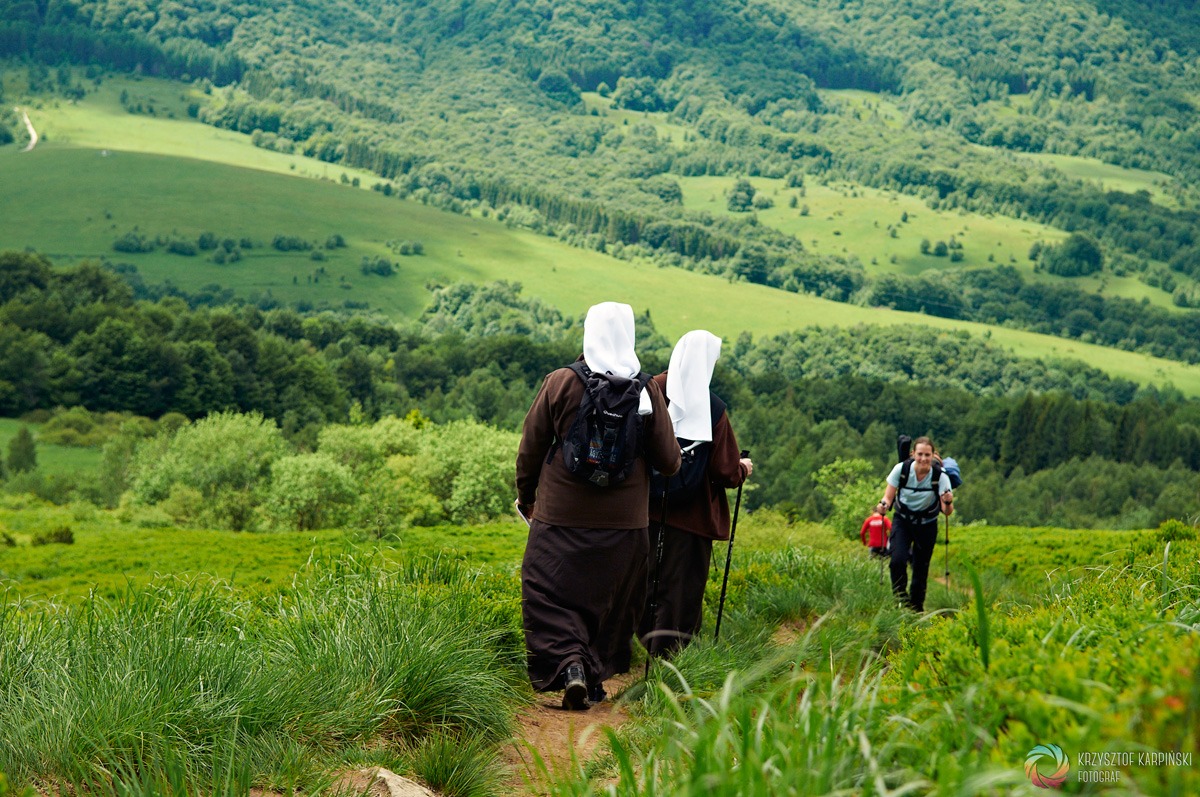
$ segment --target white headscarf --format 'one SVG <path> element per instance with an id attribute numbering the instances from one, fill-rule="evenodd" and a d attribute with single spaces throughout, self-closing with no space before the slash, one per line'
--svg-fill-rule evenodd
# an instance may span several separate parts
<path id="1" fill-rule="evenodd" d="M 642 369 L 634 348 L 635 334 L 633 309 L 628 305 L 614 302 L 604 302 L 593 306 L 589 309 L 584 323 L 583 349 L 585 362 L 590 370 L 599 374 L 608 374 L 628 379 L 634 378 Z M 640 397 L 639 414 L 646 415 L 652 413 L 652 406 L 647 392 L 644 388 Z"/>
<path id="2" fill-rule="evenodd" d="M 669 402 L 668 410 L 677 437 L 697 441 L 712 442 L 712 423 L 709 387 L 715 364 L 719 357 L 722 343 L 720 338 L 705 330 L 696 330 L 687 333 L 679 340 L 672 352 L 667 375 L 666 392 Z"/>

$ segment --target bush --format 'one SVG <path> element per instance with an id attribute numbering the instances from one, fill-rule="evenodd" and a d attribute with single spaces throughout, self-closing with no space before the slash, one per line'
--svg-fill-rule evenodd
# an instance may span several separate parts
<path id="1" fill-rule="evenodd" d="M 186 485 L 198 491 L 205 499 L 205 520 L 215 526 L 240 530 L 246 528 L 252 517 L 256 498 L 266 486 L 272 464 L 289 451 L 282 433 L 275 425 L 258 414 L 218 413 L 179 429 L 175 434 L 162 433 L 138 447 L 130 473 L 130 486 L 136 500 L 147 505 L 165 500 L 175 484 Z"/>
<path id="2" fill-rule="evenodd" d="M 1157 534 L 1158 542 L 1165 543 L 1186 540 L 1197 540 L 1199 528 L 1176 519 L 1169 519 L 1164 521 L 1159 525 Z"/>
<path id="3" fill-rule="evenodd" d="M 345 509 L 356 497 L 355 480 L 349 468 L 337 462 L 327 454 L 316 453 L 279 458 L 271 467 L 271 479 L 264 510 L 276 526 L 302 531 L 336 525 Z"/>
<path id="4" fill-rule="evenodd" d="M 519 434 L 499 430 L 476 421 L 458 421 L 439 427 L 427 427 L 419 456 L 409 463 L 412 476 L 429 486 L 428 492 L 440 502 L 448 518 L 455 523 L 474 523 L 509 515 L 515 480 L 515 453 L 519 440 Z"/>
<path id="5" fill-rule="evenodd" d="M 144 253 L 153 252 L 156 247 L 156 243 L 152 240 L 135 232 L 129 232 L 112 242 L 112 247 L 115 251 L 126 253 Z"/>
<path id="6" fill-rule="evenodd" d="M 834 506 L 826 522 L 841 536 L 853 540 L 858 540 L 862 522 L 884 490 L 872 463 L 859 459 L 842 460 L 838 459 L 819 470 L 814 478 L 818 492 Z"/>
<path id="7" fill-rule="evenodd" d="M 168 252 L 183 256 L 195 256 L 199 250 L 197 246 L 194 242 L 182 240 L 171 240 L 167 245 Z"/>
<path id="8" fill-rule="evenodd" d="M 36 546 L 43 546 L 49 544 L 64 544 L 69 545 L 74 543 L 74 538 L 73 531 L 70 526 L 63 525 L 36 533 L 32 536 L 31 545 Z"/>

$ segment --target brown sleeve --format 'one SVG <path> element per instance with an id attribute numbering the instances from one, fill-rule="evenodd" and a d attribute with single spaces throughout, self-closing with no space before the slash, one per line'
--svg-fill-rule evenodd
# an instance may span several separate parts
<path id="1" fill-rule="evenodd" d="M 652 415 L 648 416 L 645 428 L 645 450 L 649 463 L 661 473 L 668 476 L 677 472 L 681 465 L 681 453 L 668 412 L 666 399 L 662 390 L 656 381 L 651 380 L 647 386 L 653 409 Z"/>
<path id="2" fill-rule="evenodd" d="M 724 488 L 736 488 L 745 481 L 745 470 L 741 464 L 740 450 L 728 418 L 728 413 L 723 413 L 713 429 L 713 443 L 708 470 L 709 477 L 718 486 Z"/>
<path id="3" fill-rule="evenodd" d="M 544 381 L 525 418 L 516 461 L 516 484 L 518 499 L 523 506 L 530 507 L 534 505 L 542 467 L 553 443 L 555 434 L 552 414 L 550 408 L 550 398 L 547 386 L 550 380 L 549 375 Z"/>

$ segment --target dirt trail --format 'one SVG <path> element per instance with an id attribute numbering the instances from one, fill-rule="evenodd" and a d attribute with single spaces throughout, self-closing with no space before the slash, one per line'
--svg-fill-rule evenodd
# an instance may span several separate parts
<path id="1" fill-rule="evenodd" d="M 31 122 L 27 112 L 18 107 L 14 107 L 14 111 L 22 114 L 24 123 L 26 125 L 30 138 L 29 142 L 22 152 L 29 152 L 37 145 L 39 138 L 37 133 Z"/>
<path id="2" fill-rule="evenodd" d="M 539 694 L 537 702 L 518 715 L 519 729 L 518 736 L 503 755 L 511 773 L 507 786 L 511 795 L 540 795 L 546 793 L 544 776 L 536 762 L 535 752 L 551 775 L 559 775 L 570 771 L 573 750 L 579 763 L 587 762 L 605 742 L 604 728 L 618 728 L 629 719 L 627 711 L 615 697 L 639 680 L 641 672 L 633 672 L 611 678 L 605 685 L 611 697 L 586 711 L 577 712 L 562 710 L 560 693 Z"/>

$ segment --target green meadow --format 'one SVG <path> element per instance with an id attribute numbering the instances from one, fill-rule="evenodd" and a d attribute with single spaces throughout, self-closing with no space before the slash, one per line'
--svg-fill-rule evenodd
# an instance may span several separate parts
<path id="1" fill-rule="evenodd" d="M 203 125 L 188 117 L 187 105 L 205 100 L 203 93 L 193 85 L 153 78 L 105 75 L 99 86 L 84 80 L 88 93 L 82 101 L 74 102 L 59 98 L 37 98 L 27 104 L 21 101 L 41 139 L 42 144 L 62 144 L 91 149 L 159 154 L 226 164 L 250 169 L 322 179 L 340 180 L 343 173 L 367 187 L 380 180 L 378 176 L 364 170 L 337 167 L 303 155 L 292 155 L 254 147 L 249 135 Z M 22 97 L 21 85 L 8 85 L 8 97 Z M 130 113 L 120 101 L 124 92 L 128 106 L 144 109 L 141 113 Z M 11 84 L 21 77 L 20 69 L 7 72 Z"/>
<path id="2" fill-rule="evenodd" d="M 756 190 L 768 196 L 774 203 L 770 208 L 755 211 L 760 222 L 795 237 L 813 251 L 858 260 L 869 274 L 896 273 L 915 275 L 929 270 L 954 271 L 965 268 L 1009 265 L 1021 271 L 1026 278 L 1050 282 L 1066 279 L 1035 272 L 1027 254 L 1035 243 L 1059 243 L 1068 236 L 1065 232 L 1036 222 L 961 211 L 932 210 L 920 198 L 894 191 L 881 190 L 844 182 L 819 183 L 812 180 L 801 188 L 788 188 L 782 179 L 756 177 L 749 180 Z M 727 198 L 736 178 L 703 176 L 680 178 L 685 207 L 718 215 L 736 215 L 727 208 Z M 1105 274 L 1075 281 L 1071 284 L 1096 292 L 1139 300 L 1145 297 L 1158 307 L 1177 310 L 1169 293 L 1131 278 Z M 921 253 L 921 243 L 951 242 L 951 238 L 962 244 L 962 261 Z"/>
<path id="3" fill-rule="evenodd" d="M 669 115 L 664 112 L 632 111 L 615 108 L 612 97 L 603 97 L 594 92 L 583 92 L 581 96 L 587 112 L 600 116 L 619 126 L 639 124 L 649 124 L 654 127 L 660 140 L 672 142 L 676 147 L 682 147 L 689 135 L 694 134 L 690 128 L 669 120 Z"/>
<path id="4" fill-rule="evenodd" d="M 0 509 L 0 521 L 16 546 L 0 546 L 0 632 L 6 664 L 22 676 L 4 679 L 0 707 L 26 707 L 22 722 L 0 725 L 0 764 L 17 783 L 83 784 L 97 794 L 163 793 L 171 783 L 210 784 L 215 793 L 247 793 L 253 786 L 326 794 L 338 772 L 382 765 L 451 794 L 641 794 L 729 795 L 778 793 L 788 783 L 804 783 L 795 794 L 980 793 L 1035 794 L 1022 767 L 1031 746 L 1053 741 L 1069 753 L 1116 749 L 1191 750 L 1196 726 L 1187 718 L 1200 693 L 1195 681 L 1195 528 L 1113 533 L 986 526 L 952 527 L 953 546 L 936 550 L 925 616 L 894 606 L 879 565 L 859 545 L 815 524 L 792 525 L 772 511 L 746 515 L 739 526 L 720 641 L 713 639 L 726 546 L 714 545 L 702 634 L 668 665 L 654 662 L 648 681 L 630 680 L 620 697 L 630 721 L 564 768 L 551 768 L 549 748 L 527 750 L 512 719 L 523 706 L 550 699 L 531 695 L 522 674 L 517 569 L 526 533 L 519 522 L 425 529 L 421 539 L 375 541 L 338 532 L 247 534 L 150 526 L 125 511 L 63 509 L 7 500 Z M 1193 793 L 1194 767 L 1123 766 L 1119 794 Z M 29 531 L 44 524 L 74 526 L 75 544 L 29 547 Z M 525 789 L 497 753 L 515 744 L 532 763 Z M 1085 793 L 1085 767 L 1073 760 L 1070 793 Z"/>
<path id="5" fill-rule="evenodd" d="M 340 530 L 260 534 L 178 528 L 160 511 L 145 508 L 104 511 L 85 505 L 55 507 L 28 497 L 9 497 L 0 502 L 0 531 L 13 539 L 15 547 L 0 545 L 0 590 L 7 592 L 10 600 L 78 599 L 93 593 L 113 599 L 133 585 L 146 585 L 163 576 L 210 579 L 253 594 L 287 593 L 298 575 L 311 571 L 316 565 L 345 554 L 375 553 L 392 562 L 426 557 L 466 563 L 474 567 L 520 561 L 526 530 L 518 521 L 471 527 L 447 526 L 412 528 L 382 541 Z M 34 536 L 67 526 L 75 537 L 72 544 L 29 545 Z"/>
<path id="6" fill-rule="evenodd" d="M 37 467 L 46 474 L 65 475 L 92 471 L 99 463 L 101 455 L 99 449 L 48 444 L 37 442 Z M 16 419 L 0 418 L 0 453 L 7 462 L 8 447 L 10 442 L 17 434 L 22 427 L 28 427 L 33 434 L 36 443 L 38 425 L 25 423 Z"/>
<path id="7" fill-rule="evenodd" d="M 1070 177 L 1098 184 L 1103 189 L 1134 193 L 1145 190 L 1158 203 L 1173 207 L 1177 203 L 1162 189 L 1173 182 L 1173 178 L 1165 173 L 1124 167 L 1105 163 L 1097 159 L 1048 153 L 1031 153 L 1020 156 L 1044 165 L 1048 165 Z"/>

